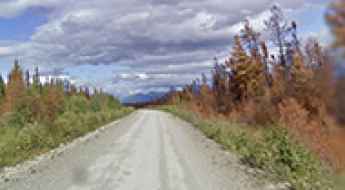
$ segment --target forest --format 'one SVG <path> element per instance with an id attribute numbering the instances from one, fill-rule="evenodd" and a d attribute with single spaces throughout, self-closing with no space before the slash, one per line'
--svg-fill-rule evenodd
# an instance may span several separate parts
<path id="1" fill-rule="evenodd" d="M 221 144 L 223 149 L 238 153 L 241 162 L 252 168 L 262 177 L 288 183 L 289 189 L 308 190 L 326 190 L 338 186 L 343 190 L 345 178 L 345 64 L 345 0 L 340 0 L 330 4 L 325 14 L 325 18 L 333 35 L 334 43 L 326 46 L 321 44 L 316 38 L 302 39 L 298 33 L 300 26 L 294 21 L 288 20 L 280 6 L 272 6 L 270 10 L 271 16 L 263 23 L 265 27 L 264 31 L 256 31 L 249 20 L 244 20 L 242 30 L 230 40 L 231 49 L 225 61 L 215 58 L 211 75 L 205 74 L 179 90 L 174 88 L 163 97 L 153 102 L 130 105 L 139 107 L 154 106 L 183 118 L 198 128 L 209 138 Z M 12 166 L 40 155 L 71 141 L 132 112 L 132 108 L 123 106 L 117 99 L 99 89 L 92 89 L 88 87 L 78 87 L 67 80 L 53 79 L 43 84 L 38 67 L 32 73 L 23 70 L 17 59 L 8 76 L 0 76 L 0 170 L 5 167 Z"/>
<path id="2" fill-rule="evenodd" d="M 87 87 L 82 87 L 78 88 L 67 80 L 52 79 L 44 83 L 40 81 L 41 77 L 37 67 L 31 77 L 29 71 L 23 72 L 18 61 L 15 61 L 13 68 L 9 75 L 6 84 L 3 77 L 0 75 L 0 168 L 14 165 L 22 161 L 33 158 L 52 149 L 57 147 L 62 143 L 66 143 L 89 132 L 131 112 L 131 108 L 123 108 L 119 101 L 112 96 L 105 93 L 100 89 L 96 89 L 92 90 Z"/>
<path id="3" fill-rule="evenodd" d="M 165 109 L 188 120 L 198 127 L 209 137 L 222 144 L 229 149 L 237 151 L 243 156 L 243 160 L 248 164 L 275 174 L 280 179 L 289 181 L 294 189 L 328 189 L 322 183 L 327 184 L 323 180 L 327 178 L 323 169 L 323 165 L 338 176 L 345 171 L 345 120 L 344 116 L 345 106 L 345 79 L 343 58 L 342 63 L 334 58 L 340 54 L 345 55 L 343 51 L 345 47 L 345 1 L 338 1 L 330 5 L 325 16 L 335 40 L 331 47 L 323 47 L 314 37 L 302 42 L 298 35 L 298 27 L 296 22 L 287 20 L 282 10 L 277 5 L 271 8 L 271 17 L 265 21 L 265 32 L 269 33 L 270 39 L 264 39 L 263 35 L 254 30 L 250 22 L 245 19 L 241 32 L 234 37 L 232 48 L 225 62 L 219 62 L 216 57 L 211 79 L 204 74 L 180 91 L 173 90 L 161 99 L 151 104 L 166 105 Z"/>

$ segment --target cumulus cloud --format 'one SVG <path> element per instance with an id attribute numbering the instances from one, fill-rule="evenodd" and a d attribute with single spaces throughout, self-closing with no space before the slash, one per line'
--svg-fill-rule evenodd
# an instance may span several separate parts
<path id="1" fill-rule="evenodd" d="M 37 7 L 48 8 L 52 8 L 57 6 L 63 3 L 62 1 L 66 1 L 64 0 L 2 0 L 0 3 L 0 17 L 2 17 L 9 18 L 14 17 L 22 13 L 26 10 L 30 8 Z"/>
<path id="2" fill-rule="evenodd" d="M 167 88 L 171 85 L 182 85 L 188 83 L 203 72 L 207 72 L 212 66 L 212 58 L 216 56 L 223 56 L 227 53 L 231 40 L 231 36 L 237 32 L 243 18 L 250 18 L 257 29 L 262 29 L 262 20 L 268 17 L 267 8 L 274 3 L 278 3 L 288 9 L 294 9 L 306 3 L 316 2 L 309 0 L 246 0 L 238 1 L 216 0 L 190 0 L 186 1 L 178 0 L 84 0 L 80 1 L 66 0 L 7 0 L 0 3 L 0 17 L 12 17 L 20 14 L 27 9 L 35 7 L 42 7 L 51 8 L 48 22 L 37 29 L 28 42 L 15 46 L 16 55 L 20 55 L 27 64 L 39 64 L 44 68 L 65 68 L 78 65 L 125 65 L 129 69 L 118 71 L 114 70 L 112 75 L 102 78 L 102 86 L 107 90 L 118 95 L 126 95 L 142 89 Z M 0 48 L 0 53 L 11 53 L 6 49 Z"/>
<path id="3" fill-rule="evenodd" d="M 5 47 L 7 46 L 3 47 L 0 46 L 0 56 L 7 56 L 11 54 L 12 54 L 12 53 L 13 49 L 12 51 L 11 47 Z"/>

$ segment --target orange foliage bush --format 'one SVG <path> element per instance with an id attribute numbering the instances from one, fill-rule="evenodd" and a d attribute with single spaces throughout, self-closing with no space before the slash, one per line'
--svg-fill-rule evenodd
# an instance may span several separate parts
<path id="1" fill-rule="evenodd" d="M 280 121 L 284 126 L 288 128 L 291 133 L 298 139 L 319 155 L 321 159 L 325 161 L 333 168 L 339 171 L 345 170 L 345 154 L 344 150 L 345 140 L 345 131 L 341 129 L 334 127 L 336 124 L 331 120 L 333 119 L 328 117 L 318 119 L 310 118 L 310 113 L 294 99 L 290 98 L 291 99 L 284 100 L 279 106 Z M 326 121 L 328 125 L 322 125 L 325 123 L 321 121 Z"/>
<path id="2" fill-rule="evenodd" d="M 273 35 L 275 39 L 270 40 L 279 47 L 279 52 L 275 54 L 266 46 L 267 42 L 260 39 L 260 34 L 255 32 L 247 20 L 240 35 L 235 36 L 232 50 L 229 57 L 224 64 L 219 64 L 217 60 L 212 74 L 212 86 L 208 87 L 205 81 L 202 85 L 195 83 L 186 86 L 181 92 L 171 92 L 161 103 L 173 102 L 177 103 L 187 103 L 193 111 L 199 112 L 204 116 L 219 115 L 224 116 L 233 121 L 256 125 L 266 125 L 276 124 L 284 126 L 301 141 L 308 146 L 324 160 L 337 169 L 345 169 L 345 149 L 341 149 L 345 142 L 345 134 L 344 129 L 339 129 L 337 121 L 345 122 L 344 112 L 345 108 L 344 93 L 345 95 L 345 79 L 339 80 L 335 77 L 333 65 L 326 52 L 315 39 L 308 40 L 303 50 L 297 36 L 297 24 L 293 21 L 291 26 L 280 24 L 282 18 L 273 13 L 267 24 L 268 30 L 272 32 L 283 31 L 285 35 Z M 344 36 L 341 32 L 345 26 L 340 27 L 339 22 L 344 20 L 343 9 L 344 2 L 331 7 L 341 15 L 328 15 L 328 19 L 339 42 L 344 44 Z M 274 11 L 279 13 L 279 8 L 275 7 Z"/>
<path id="3" fill-rule="evenodd" d="M 279 122 L 293 129 L 297 129 L 305 127 L 309 124 L 308 123 L 309 112 L 299 104 L 298 103 L 294 98 L 287 98 L 289 99 L 285 99 L 278 105 L 279 109 L 279 113 L 280 117 Z"/>

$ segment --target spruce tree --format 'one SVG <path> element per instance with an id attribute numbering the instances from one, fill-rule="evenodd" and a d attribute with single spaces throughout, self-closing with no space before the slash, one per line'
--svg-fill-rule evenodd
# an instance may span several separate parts
<path id="1" fill-rule="evenodd" d="M 28 89 L 30 86 L 30 73 L 28 69 L 25 73 L 25 82 Z"/>
<path id="2" fill-rule="evenodd" d="M 38 67 L 35 67 L 35 69 L 33 77 L 33 84 L 35 88 L 38 88 L 40 85 L 40 78 L 39 71 Z"/>
<path id="3" fill-rule="evenodd" d="M 0 98 L 3 98 L 5 95 L 5 91 L 6 85 L 3 79 L 2 75 L 0 75 Z"/>
<path id="4" fill-rule="evenodd" d="M 14 66 L 8 77 L 8 84 L 6 90 L 5 103 L 3 107 L 3 111 L 6 112 L 10 112 L 15 110 L 19 105 L 25 93 L 25 82 L 24 82 L 22 69 L 20 68 L 18 60 L 15 60 Z"/>

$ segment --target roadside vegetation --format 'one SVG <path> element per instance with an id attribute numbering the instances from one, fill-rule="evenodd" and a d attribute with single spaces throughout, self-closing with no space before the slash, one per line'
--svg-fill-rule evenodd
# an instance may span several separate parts
<path id="1" fill-rule="evenodd" d="M 41 83 L 38 69 L 36 69 L 34 75 L 31 77 L 29 72 L 23 73 L 17 61 L 8 77 L 8 81 L 6 84 L 1 76 L 0 81 L 0 169 L 6 166 L 12 166 L 26 160 L 48 151 L 57 147 L 62 143 L 67 143 L 78 137 L 79 137 L 131 112 L 131 108 L 124 108 L 115 98 L 100 91 L 95 90 L 91 95 L 89 88 L 82 88 L 78 89 L 67 80 L 52 80 L 45 84 Z"/>
<path id="2" fill-rule="evenodd" d="M 334 47 L 323 48 L 316 38 L 300 41 L 296 22 L 287 20 L 282 10 L 277 6 L 271 7 L 271 17 L 265 21 L 265 32 L 270 38 L 265 37 L 254 29 L 249 21 L 244 21 L 243 28 L 233 39 L 233 47 L 227 59 L 222 64 L 216 57 L 211 79 L 203 76 L 181 90 L 173 90 L 161 99 L 151 104 L 168 105 L 165 109 L 191 122 L 199 128 L 208 136 L 226 147 L 239 153 L 246 164 L 264 170 L 282 180 L 286 180 L 292 185 L 292 189 L 317 189 L 324 190 L 332 187 L 330 180 L 327 176 L 341 176 L 345 169 L 345 128 L 344 112 L 345 108 L 344 94 L 345 84 L 343 69 L 343 65 L 338 65 L 333 58 L 334 52 L 343 52 L 345 45 L 345 18 L 344 14 L 345 1 L 338 1 L 330 5 L 326 18 L 335 37 Z"/>
<path id="3" fill-rule="evenodd" d="M 285 128 L 276 126 L 258 127 L 238 123 L 234 123 L 224 118 L 215 117 L 206 119 L 200 115 L 187 109 L 183 106 L 164 106 L 159 109 L 169 112 L 191 123 L 197 128 L 201 130 L 208 138 L 212 139 L 223 146 L 227 150 L 238 153 L 243 164 L 259 170 L 264 171 L 264 173 L 259 172 L 258 177 L 263 178 L 270 179 L 279 183 L 284 182 L 288 182 L 291 188 L 301 190 L 306 189 L 310 190 L 318 189 L 323 190 L 332 189 L 334 181 L 332 178 L 329 168 L 321 163 L 317 156 L 306 147 L 294 139 Z"/>

